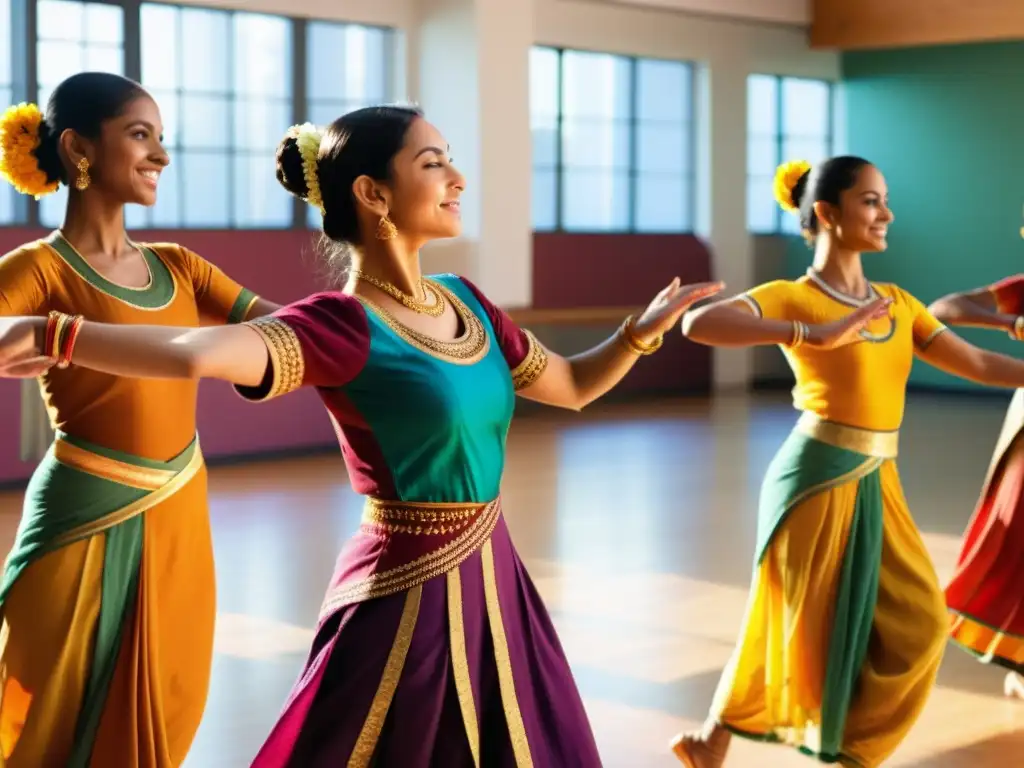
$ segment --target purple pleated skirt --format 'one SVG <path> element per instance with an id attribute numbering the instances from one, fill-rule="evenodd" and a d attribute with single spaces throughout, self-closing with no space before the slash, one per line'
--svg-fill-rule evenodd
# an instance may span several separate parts
<path id="1" fill-rule="evenodd" d="M 306 665 L 268 739 L 253 762 L 252 768 L 336 768 L 347 766 L 410 768 L 599 768 L 601 762 L 584 706 L 550 617 L 514 547 L 500 510 L 489 539 L 453 568 L 404 591 L 349 604 L 323 615 Z M 356 556 L 342 552 L 339 572 Z"/>

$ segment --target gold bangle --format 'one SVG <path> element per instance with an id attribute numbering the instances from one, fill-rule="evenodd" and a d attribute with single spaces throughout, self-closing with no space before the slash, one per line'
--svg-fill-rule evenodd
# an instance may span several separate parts
<path id="1" fill-rule="evenodd" d="M 1013 327 L 1010 333 L 1010 337 L 1018 341 L 1024 340 L 1024 315 L 1020 315 L 1015 318 Z"/>
<path id="2" fill-rule="evenodd" d="M 637 338 L 634 330 L 636 322 L 635 316 L 629 315 L 620 327 L 617 336 L 630 352 L 641 356 L 653 354 L 663 345 L 663 336 L 660 336 L 650 343 L 646 343 Z"/>
<path id="3" fill-rule="evenodd" d="M 792 321 L 793 325 L 793 335 L 789 345 L 790 349 L 795 349 L 799 347 L 805 342 L 809 332 L 809 328 L 805 323 L 798 321 Z"/>

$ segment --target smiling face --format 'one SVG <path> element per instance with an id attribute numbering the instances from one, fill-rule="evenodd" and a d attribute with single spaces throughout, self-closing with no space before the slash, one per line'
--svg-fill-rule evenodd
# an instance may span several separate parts
<path id="1" fill-rule="evenodd" d="M 869 252 L 886 251 L 888 226 L 895 218 L 888 205 L 888 191 L 884 176 L 874 165 L 864 165 L 857 173 L 856 180 L 852 187 L 841 192 L 838 206 L 829 205 L 823 213 L 824 221 L 831 229 L 841 247 L 854 251 Z"/>
<path id="2" fill-rule="evenodd" d="M 391 161 L 391 180 L 388 184 L 389 217 L 401 234 L 410 238 L 423 241 L 457 237 L 462 230 L 459 200 L 465 186 L 465 179 L 452 163 L 447 151 L 448 145 L 438 130 L 426 120 L 419 118 L 412 122 L 406 133 L 404 145 Z"/>
<path id="3" fill-rule="evenodd" d="M 159 108 L 149 95 L 140 95 L 127 103 L 120 115 L 104 122 L 97 140 L 89 142 L 90 175 L 93 187 L 122 204 L 132 203 L 147 206 L 155 205 L 160 172 L 169 164 L 169 158 L 162 144 L 162 123 Z"/>

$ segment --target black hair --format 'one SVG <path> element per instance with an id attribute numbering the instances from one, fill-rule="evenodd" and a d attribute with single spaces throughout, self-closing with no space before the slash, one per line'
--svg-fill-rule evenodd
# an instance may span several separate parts
<path id="1" fill-rule="evenodd" d="M 45 108 L 44 120 L 40 127 L 40 143 L 35 152 L 40 169 L 45 173 L 49 182 L 69 183 L 67 173 L 60 158 L 58 143 L 62 133 L 69 129 L 89 140 L 98 138 L 103 123 L 123 114 L 128 104 L 137 98 L 149 95 L 140 84 L 123 76 L 102 72 L 83 72 L 69 77 L 59 84 L 52 93 Z"/>
<path id="2" fill-rule="evenodd" d="M 391 179 L 392 160 L 404 145 L 407 132 L 412 123 L 424 115 L 420 109 L 410 106 L 374 106 L 353 111 L 340 117 L 324 130 L 318 155 L 317 174 L 323 208 L 323 232 L 335 245 L 346 246 L 358 244 L 361 236 L 356 204 L 352 189 L 355 179 L 364 175 L 381 182 Z M 277 180 L 292 194 L 306 201 L 309 193 L 296 137 L 289 135 L 282 140 L 277 151 Z"/>
<path id="3" fill-rule="evenodd" d="M 824 202 L 839 206 L 841 192 L 853 187 L 856 183 L 859 172 L 863 167 L 872 165 L 868 160 L 855 156 L 837 156 L 829 159 L 815 166 L 801 177 L 792 189 L 791 196 L 793 204 L 799 207 L 801 230 L 811 236 L 817 236 L 819 229 L 819 223 L 813 207 L 816 202 Z"/>

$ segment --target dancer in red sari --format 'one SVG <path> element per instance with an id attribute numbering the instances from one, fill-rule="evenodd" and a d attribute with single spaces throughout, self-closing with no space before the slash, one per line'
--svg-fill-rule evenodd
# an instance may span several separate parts
<path id="1" fill-rule="evenodd" d="M 1014 394 L 998 439 L 974 514 L 965 533 L 954 576 L 946 590 L 947 604 L 952 617 L 951 636 L 956 643 L 984 663 L 997 664 L 1010 670 L 1005 679 L 1004 692 L 1024 699 L 1024 580 L 1024 402 L 1024 390 L 1018 389 Z M 948 325 L 983 327 L 1007 332 L 1013 339 L 1024 340 L 1024 273 L 972 291 L 952 294 L 937 301 L 930 308 L 935 317 Z"/>

